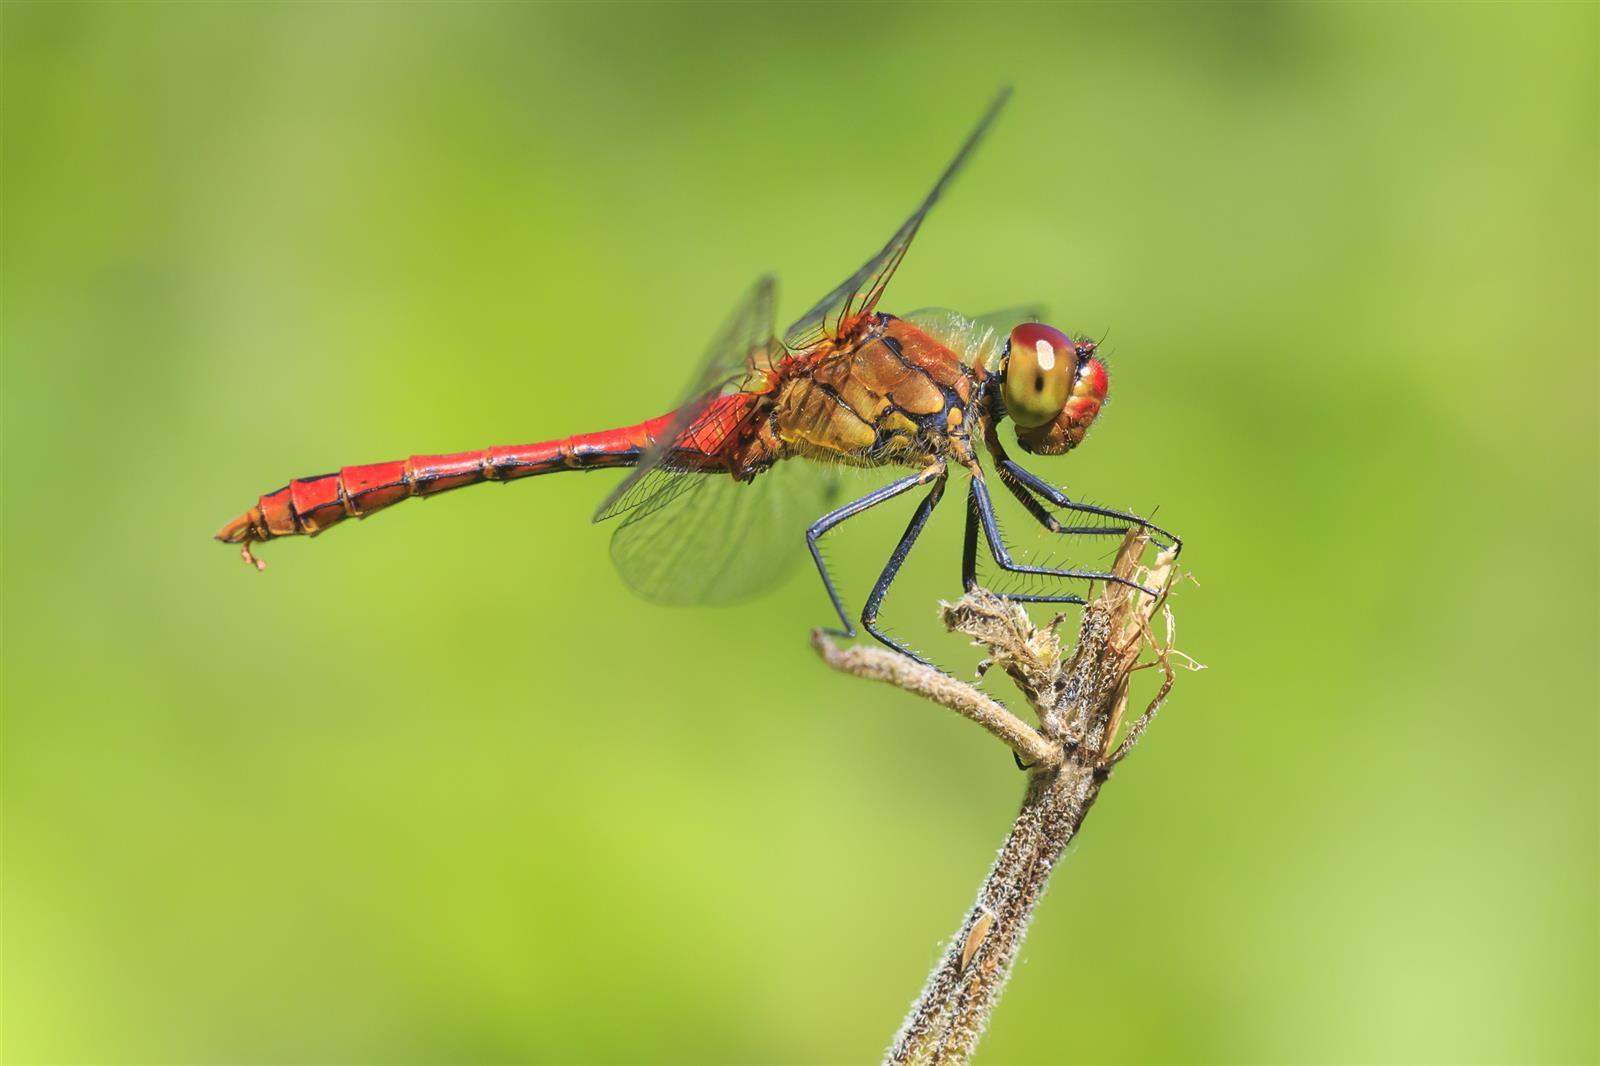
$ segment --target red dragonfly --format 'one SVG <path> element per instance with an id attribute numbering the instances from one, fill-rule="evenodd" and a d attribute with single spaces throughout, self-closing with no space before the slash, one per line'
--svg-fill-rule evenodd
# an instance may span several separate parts
<path id="1" fill-rule="evenodd" d="M 1008 99 L 1009 89 L 997 97 L 923 201 L 880 251 L 776 338 L 774 280 L 764 276 L 746 295 L 711 345 L 682 403 L 664 415 L 630 426 L 530 444 L 364 465 L 294 481 L 267 495 L 216 534 L 261 570 L 251 545 L 281 536 L 317 534 L 349 517 L 363 518 L 400 501 L 487 481 L 506 481 L 558 471 L 633 468 L 596 511 L 594 521 L 619 519 L 610 552 L 625 581 L 650 600 L 674 604 L 724 602 L 751 595 L 783 577 L 783 546 L 801 525 L 825 588 L 848 638 L 857 633 L 819 550 L 819 539 L 849 518 L 911 491 L 925 492 L 858 615 L 864 629 L 889 648 L 917 657 L 876 624 L 885 595 L 944 492 L 952 465 L 970 475 L 962 569 L 965 587 L 976 587 L 980 532 L 998 569 L 1027 579 L 1128 582 L 1106 571 L 1024 565 L 1015 561 L 1001 534 L 978 446 L 988 452 L 997 481 L 1051 534 L 1123 535 L 1134 524 L 1179 543 L 1178 538 L 1130 513 L 1078 502 L 1010 458 L 996 433 L 1000 420 L 1010 417 L 1021 449 L 1041 456 L 1061 454 L 1081 443 L 1106 399 L 1109 379 L 1092 340 L 1072 337 L 1019 311 L 970 319 L 944 310 L 896 316 L 877 310 L 881 297 L 931 207 L 968 159 Z M 832 507 L 838 466 L 907 468 L 912 472 L 841 506 Z M 1013 595 L 1023 601 L 1082 604 L 1083 596 L 1062 592 Z M 1087 525 L 1063 525 L 1051 508 L 1086 516 Z"/>

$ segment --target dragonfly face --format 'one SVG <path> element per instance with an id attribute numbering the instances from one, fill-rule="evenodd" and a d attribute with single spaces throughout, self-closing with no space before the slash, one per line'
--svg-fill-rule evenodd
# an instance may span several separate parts
<path id="1" fill-rule="evenodd" d="M 1083 440 L 1108 395 L 1108 378 L 1104 365 L 1095 357 L 1096 345 L 1091 341 L 1076 341 L 1055 327 L 1029 322 L 1013 328 L 1002 361 L 1002 395 L 1006 414 L 1014 421 L 1019 445 L 1029 453 L 1051 455 L 1065 453 Z"/>

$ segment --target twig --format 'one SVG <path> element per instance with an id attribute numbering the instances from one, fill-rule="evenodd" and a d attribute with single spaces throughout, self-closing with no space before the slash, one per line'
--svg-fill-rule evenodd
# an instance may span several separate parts
<path id="1" fill-rule="evenodd" d="M 1162 592 L 1156 597 L 1112 583 L 1085 608 L 1076 646 L 1064 657 L 1055 630 L 1061 619 L 1036 629 L 1020 606 L 981 589 L 942 609 L 946 627 L 970 636 L 990 650 L 983 668 L 998 664 L 1016 682 L 1036 712 L 1041 726 L 1034 730 L 978 689 L 902 656 L 869 648 L 839 649 L 819 633 L 812 644 L 830 666 L 855 675 L 885 681 L 958 711 L 1004 741 L 1031 772 L 1022 808 L 976 899 L 886 1054 L 886 1064 L 955 1064 L 968 1062 L 1009 975 L 1032 914 L 1053 870 L 1115 766 L 1137 742 L 1172 686 L 1171 647 L 1172 615 L 1165 601 L 1174 576 L 1169 555 L 1159 556 L 1149 568 L 1138 564 L 1149 541 L 1131 532 L 1120 549 L 1113 572 Z M 1158 694 L 1128 730 L 1122 744 L 1112 751 L 1127 699 L 1129 674 L 1137 667 L 1161 666 L 1166 676 Z M 1166 617 L 1167 641 L 1158 644 L 1149 622 L 1158 609 Z M 1137 662 L 1146 647 L 1154 652 L 1153 661 Z"/>
<path id="2" fill-rule="evenodd" d="M 1006 743 L 1025 764 L 1053 767 L 1060 765 L 1063 755 L 1060 745 L 1048 739 L 980 690 L 887 649 L 867 646 L 837 647 L 823 631 L 815 631 L 811 643 L 827 664 L 838 670 L 868 679 L 883 681 L 941 704 L 972 720 Z"/>

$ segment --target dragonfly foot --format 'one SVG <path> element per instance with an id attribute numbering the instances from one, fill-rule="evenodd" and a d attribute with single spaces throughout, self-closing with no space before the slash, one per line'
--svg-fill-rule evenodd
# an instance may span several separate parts
<path id="1" fill-rule="evenodd" d="M 266 562 L 257 557 L 251 552 L 248 540 L 241 546 L 240 553 L 242 559 L 247 563 L 251 565 L 259 572 L 263 572 L 266 568 Z"/>
<path id="2" fill-rule="evenodd" d="M 880 630 L 873 623 L 865 623 L 868 634 L 881 644 L 921 665 L 929 667 L 942 673 L 948 673 L 932 662 Z"/>

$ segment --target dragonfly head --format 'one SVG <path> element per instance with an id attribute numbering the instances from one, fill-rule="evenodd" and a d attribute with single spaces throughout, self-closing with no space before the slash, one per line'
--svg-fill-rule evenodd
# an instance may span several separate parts
<path id="1" fill-rule="evenodd" d="M 1052 455 L 1066 452 L 1082 441 L 1104 402 L 1109 388 L 1105 366 L 1095 357 L 1096 345 L 1092 340 L 1075 341 L 1062 331 L 1040 323 L 1028 322 L 1013 328 L 1002 361 L 1002 396 L 1006 413 L 1015 424 L 1019 445 L 1030 453 Z"/>

